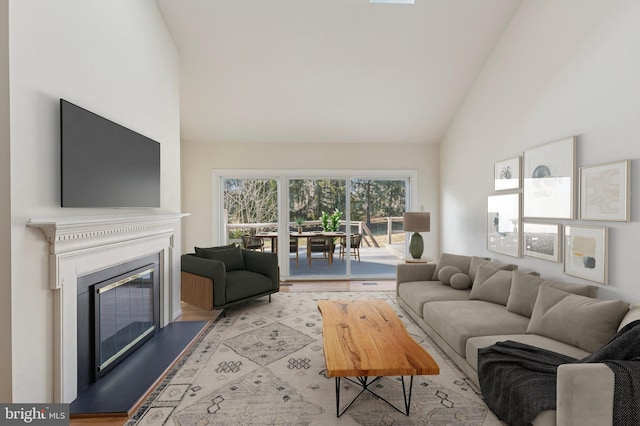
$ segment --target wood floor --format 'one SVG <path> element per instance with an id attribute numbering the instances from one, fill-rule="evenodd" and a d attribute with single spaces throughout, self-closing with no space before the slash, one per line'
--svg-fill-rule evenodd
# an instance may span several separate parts
<path id="1" fill-rule="evenodd" d="M 386 291 L 395 289 L 395 280 L 370 280 L 368 281 L 315 281 L 293 282 L 281 282 L 280 292 L 334 291 Z M 181 302 L 182 315 L 176 321 L 192 321 L 215 320 L 223 311 L 206 311 L 183 302 Z M 74 417 L 70 418 L 70 424 L 75 425 L 81 425 L 94 426 L 98 425 L 111 426 L 121 426 L 128 421 L 128 417 L 117 417 L 101 416 L 84 418 Z"/>

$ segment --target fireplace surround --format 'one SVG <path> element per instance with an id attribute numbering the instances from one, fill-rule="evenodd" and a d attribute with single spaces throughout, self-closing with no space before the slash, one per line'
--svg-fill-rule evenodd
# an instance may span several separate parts
<path id="1" fill-rule="evenodd" d="M 160 300 L 159 295 L 159 255 L 155 254 L 137 259 L 90 274 L 79 277 L 77 281 L 77 303 L 78 393 L 82 391 L 101 378 L 154 335 L 159 329 Z"/>
<path id="2" fill-rule="evenodd" d="M 78 317 L 77 296 L 78 278 L 117 266 L 145 256 L 158 255 L 159 299 L 159 326 L 164 327 L 174 320 L 175 313 L 179 314 L 179 306 L 172 306 L 179 298 L 172 298 L 172 281 L 179 279 L 179 267 L 174 270 L 174 263 L 179 261 L 179 252 L 174 254 L 174 244 L 180 219 L 188 214 L 168 212 L 148 212 L 142 213 L 77 217 L 41 218 L 29 219 L 27 226 L 41 229 L 49 245 L 49 276 L 50 288 L 54 295 L 53 323 L 54 327 L 53 381 L 54 385 L 54 403 L 71 403 L 78 395 L 77 321 Z"/>

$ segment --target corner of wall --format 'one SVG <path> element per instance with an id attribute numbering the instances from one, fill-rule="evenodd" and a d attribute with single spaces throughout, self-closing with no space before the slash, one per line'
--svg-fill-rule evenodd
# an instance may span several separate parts
<path id="1" fill-rule="evenodd" d="M 11 331 L 12 326 L 11 315 L 11 214 L 10 167 L 10 124 L 9 91 L 9 63 L 8 0 L 0 0 L 0 201 L 0 295 L 0 350 L 0 401 L 12 401 L 12 354 Z"/>

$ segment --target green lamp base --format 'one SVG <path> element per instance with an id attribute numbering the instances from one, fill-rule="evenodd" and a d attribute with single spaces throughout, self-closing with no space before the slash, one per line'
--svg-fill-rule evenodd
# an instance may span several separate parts
<path id="1" fill-rule="evenodd" d="M 409 251 L 413 259 L 417 259 L 421 258 L 424 250 L 424 245 L 423 238 L 421 234 L 415 231 L 411 237 L 409 247 Z"/>

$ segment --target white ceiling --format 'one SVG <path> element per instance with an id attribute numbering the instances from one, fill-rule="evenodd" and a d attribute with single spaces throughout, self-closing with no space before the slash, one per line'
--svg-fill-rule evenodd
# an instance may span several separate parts
<path id="1" fill-rule="evenodd" d="M 156 0 L 180 54 L 181 68 L 181 138 L 192 142 L 306 143 L 437 143 L 448 127 L 457 109 L 519 6 L 520 0 L 417 0 L 414 5 L 391 4 L 371 4 L 366 0 Z"/>

